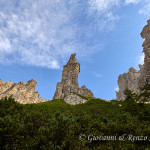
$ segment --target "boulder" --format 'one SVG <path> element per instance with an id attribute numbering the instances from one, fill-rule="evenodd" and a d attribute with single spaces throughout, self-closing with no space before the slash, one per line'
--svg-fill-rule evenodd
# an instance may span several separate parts
<path id="1" fill-rule="evenodd" d="M 82 98 L 79 96 L 75 94 L 71 93 L 69 95 L 64 98 L 64 101 L 69 104 L 73 105 L 82 104 L 86 102 L 87 102 L 87 100 Z"/>

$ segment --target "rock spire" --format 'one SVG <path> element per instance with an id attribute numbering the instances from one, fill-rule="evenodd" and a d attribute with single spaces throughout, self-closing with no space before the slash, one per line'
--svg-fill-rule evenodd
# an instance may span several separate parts
<path id="1" fill-rule="evenodd" d="M 76 60 L 76 54 L 72 54 L 69 60 L 65 66 L 63 67 L 62 78 L 61 82 L 58 82 L 57 84 L 55 93 L 53 99 L 63 99 L 70 94 L 73 93 L 79 94 L 83 96 L 88 96 L 93 97 L 93 93 L 88 89 L 84 86 L 83 85 L 80 89 L 79 87 L 78 80 L 78 75 L 80 71 L 80 65 Z"/>

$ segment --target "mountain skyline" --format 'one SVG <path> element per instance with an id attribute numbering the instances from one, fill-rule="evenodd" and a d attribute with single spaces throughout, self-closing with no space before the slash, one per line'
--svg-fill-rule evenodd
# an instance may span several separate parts
<path id="1" fill-rule="evenodd" d="M 60 81 L 63 67 L 72 53 L 77 53 L 77 59 L 81 66 L 81 71 L 79 75 L 79 85 L 86 85 L 93 92 L 95 97 L 106 99 L 111 99 L 115 98 L 115 90 L 117 90 L 117 81 L 119 74 L 127 72 L 130 67 L 138 68 L 138 64 L 143 63 L 144 57 L 142 53 L 142 46 L 143 40 L 140 35 L 141 32 L 146 23 L 149 18 L 150 4 L 147 0 L 128 0 L 124 1 L 114 0 L 104 0 L 73 1 L 75 0 L 65 1 L 58 0 L 56 1 L 51 0 L 36 1 L 32 0 L 32 1 L 21 2 L 17 0 L 12 0 L 8 2 L 0 0 L 0 70 L 1 78 L 4 82 L 11 80 L 14 82 L 27 81 L 34 78 L 37 82 L 37 90 L 41 97 L 45 97 L 47 99 L 52 99 L 56 88 L 56 83 Z"/>

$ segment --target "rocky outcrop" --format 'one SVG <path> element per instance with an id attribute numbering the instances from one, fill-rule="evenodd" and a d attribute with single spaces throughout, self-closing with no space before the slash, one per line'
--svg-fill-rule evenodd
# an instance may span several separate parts
<path id="1" fill-rule="evenodd" d="M 140 78 L 138 83 L 139 87 L 142 87 L 147 84 L 150 84 L 150 20 L 147 21 L 148 24 L 144 27 L 142 32 L 141 33 L 141 37 L 145 39 L 145 40 L 142 46 L 143 46 L 143 51 L 145 55 L 144 62 L 144 66 L 141 73 Z"/>
<path id="2" fill-rule="evenodd" d="M 86 97 L 86 96 L 91 97 L 93 97 L 93 93 L 91 92 L 92 91 L 87 88 L 86 87 L 85 85 L 83 86 L 80 88 L 79 87 L 78 94 L 79 94 Z"/>
<path id="3" fill-rule="evenodd" d="M 22 81 L 18 83 L 12 83 L 12 81 L 6 82 L 2 82 L 4 81 L 0 80 L 0 99 L 5 97 L 9 97 L 12 96 L 15 100 L 16 101 L 23 104 L 37 103 L 41 102 L 45 102 L 47 100 L 41 97 L 39 100 L 39 93 L 36 91 L 35 91 L 37 83 L 35 80 L 32 80 L 28 81 L 25 85 L 25 83 L 26 82 Z"/>
<path id="4" fill-rule="evenodd" d="M 119 92 L 116 92 L 116 96 L 117 100 L 119 100 L 124 99 L 124 95 L 123 93 L 125 89 L 126 88 L 127 88 L 134 92 L 140 92 L 140 89 L 146 85 L 146 84 L 150 84 L 150 20 L 148 20 L 147 23 L 148 23 L 143 29 L 141 33 L 141 37 L 145 39 L 145 40 L 142 46 L 143 46 L 143 51 L 145 55 L 144 61 L 144 65 L 139 65 L 140 70 L 138 71 L 133 68 L 130 68 L 128 73 L 125 73 L 119 76 L 118 80 Z"/>
<path id="5" fill-rule="evenodd" d="M 79 96 L 75 94 L 72 93 L 70 94 L 64 98 L 64 101 L 69 104 L 73 105 L 82 104 L 86 102 L 87 102 L 87 100 L 82 98 Z"/>
<path id="6" fill-rule="evenodd" d="M 76 54 L 72 54 L 69 60 L 66 65 L 65 65 L 63 69 L 62 78 L 61 82 L 58 82 L 57 84 L 55 93 L 53 99 L 63 99 L 72 93 L 81 94 L 79 95 L 93 97 L 93 93 L 88 89 L 84 86 L 83 85 L 80 89 L 79 87 L 78 80 L 78 75 L 80 71 L 80 65 L 76 60 Z"/>
<path id="7" fill-rule="evenodd" d="M 117 101 L 118 100 L 120 100 L 125 98 L 124 95 L 124 90 L 127 88 L 133 91 L 134 92 L 139 92 L 140 90 L 138 85 L 138 81 L 140 76 L 140 71 L 135 70 L 134 68 L 130 68 L 128 73 L 125 73 L 119 76 L 118 79 L 119 92 L 116 92 Z"/>

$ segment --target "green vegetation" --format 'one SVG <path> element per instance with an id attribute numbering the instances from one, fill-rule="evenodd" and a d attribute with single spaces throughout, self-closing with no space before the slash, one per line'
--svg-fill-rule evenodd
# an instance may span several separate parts
<path id="1" fill-rule="evenodd" d="M 74 150 L 150 150 L 150 141 L 147 139 L 150 139 L 150 104 L 144 104 L 143 101 L 147 100 L 150 87 L 147 86 L 142 94 L 134 93 L 127 89 L 125 92 L 127 98 L 123 101 L 119 101 L 113 100 L 111 102 L 107 102 L 100 99 L 93 98 L 89 98 L 87 103 L 74 106 L 67 104 L 62 100 L 60 99 L 38 104 L 29 104 L 25 105 L 15 102 L 12 97 L 3 99 L 0 100 L 0 149 L 5 150 Z M 124 140 L 120 140 L 120 136 L 124 135 L 126 133 Z M 112 136 L 117 137 L 110 140 L 106 138 Z M 135 139 L 135 138 L 131 137 L 131 135 L 136 136 L 141 136 Z M 141 100 L 140 104 L 135 102 L 140 99 Z"/>

